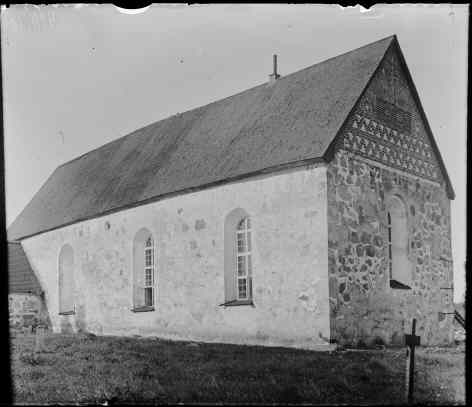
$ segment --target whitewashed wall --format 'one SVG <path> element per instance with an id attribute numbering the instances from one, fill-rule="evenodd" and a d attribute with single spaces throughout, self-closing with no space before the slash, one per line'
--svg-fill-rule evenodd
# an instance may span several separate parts
<path id="1" fill-rule="evenodd" d="M 98 334 L 155 336 L 173 339 L 290 346 L 310 348 L 329 348 L 327 341 L 330 336 L 329 311 L 326 173 L 325 166 L 309 166 L 258 177 L 167 199 L 76 224 L 26 239 L 21 242 L 46 294 L 46 299 L 54 331 L 83 329 Z M 245 209 L 251 216 L 253 231 L 253 289 L 255 306 L 221 307 L 224 300 L 224 223 L 227 213 L 238 207 Z M 154 312 L 132 313 L 132 257 L 134 236 L 144 226 L 153 233 L 157 246 L 157 305 Z M 58 315 L 58 254 L 64 243 L 73 246 L 75 259 L 76 315 L 68 316 Z"/>

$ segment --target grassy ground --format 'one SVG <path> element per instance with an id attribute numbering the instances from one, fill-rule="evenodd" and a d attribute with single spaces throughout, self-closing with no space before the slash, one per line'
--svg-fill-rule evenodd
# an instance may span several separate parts
<path id="1" fill-rule="evenodd" d="M 394 404 L 403 402 L 404 393 L 405 353 L 404 349 L 390 349 L 382 351 L 351 351 L 317 352 L 291 349 L 220 344 L 201 344 L 136 338 L 50 335 L 46 337 L 43 350 L 34 355 L 34 337 L 30 335 L 18 335 L 12 339 L 12 371 L 14 383 L 15 403 L 101 403 L 105 401 L 120 403 L 144 402 L 161 403 L 191 402 L 314 403 L 357 403 Z M 435 350 L 418 349 L 417 401 L 443 403 L 464 402 L 464 347 Z"/>

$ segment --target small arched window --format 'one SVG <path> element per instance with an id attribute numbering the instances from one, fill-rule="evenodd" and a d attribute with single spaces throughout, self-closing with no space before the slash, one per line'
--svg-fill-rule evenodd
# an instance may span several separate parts
<path id="1" fill-rule="evenodd" d="M 59 313 L 64 315 L 73 314 L 75 311 L 75 288 L 74 265 L 74 256 L 72 246 L 68 245 L 63 246 L 59 254 L 58 268 L 59 274 L 58 278 L 59 304 Z"/>
<path id="2" fill-rule="evenodd" d="M 133 310 L 137 311 L 152 310 L 156 302 L 156 264 L 155 245 L 154 240 L 150 232 L 146 229 L 141 229 L 136 235 L 134 242 L 133 289 Z"/>
<path id="3" fill-rule="evenodd" d="M 225 305 L 231 305 L 252 304 L 252 287 L 253 265 L 252 253 L 253 247 L 252 236 L 251 219 L 248 213 L 242 209 L 239 208 L 234 210 L 226 217 L 225 224 L 225 254 L 225 272 L 224 276 L 225 288 Z"/>
<path id="4" fill-rule="evenodd" d="M 412 280 L 411 275 L 411 265 L 408 256 L 408 244 L 409 238 L 408 231 L 407 212 L 406 207 L 402 200 L 396 196 L 392 196 L 388 202 L 387 213 L 388 243 L 388 256 L 390 283 L 391 287 L 396 288 L 410 288 Z"/>

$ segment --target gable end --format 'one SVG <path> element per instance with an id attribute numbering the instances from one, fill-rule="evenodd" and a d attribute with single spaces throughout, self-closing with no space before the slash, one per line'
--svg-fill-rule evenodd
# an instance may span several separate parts
<path id="1" fill-rule="evenodd" d="M 449 199 L 454 199 L 454 192 L 448 175 L 433 136 L 407 66 L 396 38 L 391 44 L 349 116 L 346 120 L 329 150 L 331 156 L 337 149 L 342 148 L 358 155 L 395 169 L 412 174 L 413 176 L 439 183 L 445 185 Z"/>

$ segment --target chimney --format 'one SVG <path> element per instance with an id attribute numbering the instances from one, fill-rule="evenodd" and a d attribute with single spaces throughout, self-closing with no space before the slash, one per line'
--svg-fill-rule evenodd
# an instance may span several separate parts
<path id="1" fill-rule="evenodd" d="M 275 53 L 273 56 L 273 73 L 269 75 L 269 83 L 272 83 L 276 81 L 280 76 L 277 72 L 277 56 Z"/>

